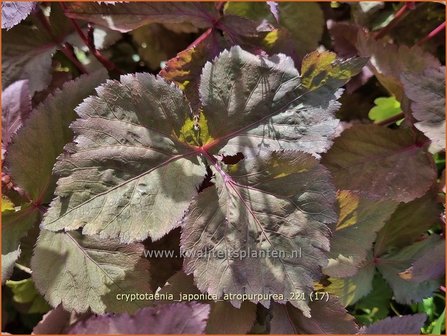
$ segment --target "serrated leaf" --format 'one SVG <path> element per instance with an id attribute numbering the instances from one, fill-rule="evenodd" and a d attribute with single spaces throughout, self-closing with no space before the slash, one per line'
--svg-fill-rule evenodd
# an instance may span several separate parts
<path id="1" fill-rule="evenodd" d="M 401 278 L 400 273 L 403 272 L 411 266 L 413 262 L 423 255 L 429 249 L 431 245 L 435 244 L 440 237 L 433 236 L 423 241 L 417 242 L 398 251 L 380 257 L 377 267 L 393 290 L 395 300 L 400 303 L 405 304 L 410 304 L 421 301 L 423 299 L 431 295 L 440 285 L 440 279 L 430 280 L 419 282 L 408 281 Z"/>
<path id="2" fill-rule="evenodd" d="M 360 315 L 363 317 L 366 316 L 369 323 L 371 323 L 383 318 L 387 317 L 389 313 L 390 301 L 392 297 L 392 291 L 388 284 L 377 271 L 373 278 L 372 287 L 372 291 L 366 296 L 365 296 L 356 303 L 355 308 L 358 309 L 369 312 L 368 315 Z"/>
<path id="3" fill-rule="evenodd" d="M 180 220 L 205 173 L 205 169 L 188 158 L 196 154 L 192 148 L 179 140 L 178 133 L 183 123 L 191 114 L 189 107 L 178 88 L 148 74 L 123 75 L 120 81 L 109 81 L 97 89 L 98 96 L 87 98 L 76 110 L 80 118 L 72 124 L 72 128 L 77 135 L 74 145 L 69 152 L 56 163 L 54 170 L 60 177 L 56 191 L 57 195 L 45 217 L 43 225 L 48 230 L 75 230 L 83 226 L 83 234 L 98 234 L 102 237 L 120 238 L 122 242 L 142 241 L 149 236 L 155 241 L 179 225 Z"/>
<path id="4" fill-rule="evenodd" d="M 79 36 L 74 30 L 73 26 L 68 22 L 61 12 L 58 6 L 52 6 L 51 13 L 48 22 L 53 35 L 48 34 L 42 25 L 35 26 L 22 24 L 15 27 L 8 31 L 2 32 L 2 86 L 6 87 L 19 80 L 25 79 L 29 79 L 29 89 L 31 96 L 37 91 L 45 90 L 51 80 L 51 72 L 52 56 L 63 42 L 69 42 L 73 44 L 79 44 Z"/>
<path id="5" fill-rule="evenodd" d="M 377 123 L 387 119 L 401 113 L 401 106 L 400 102 L 395 99 L 395 97 L 379 97 L 374 100 L 375 106 L 370 110 L 368 115 L 370 119 Z"/>
<path id="6" fill-rule="evenodd" d="M 357 273 L 359 265 L 366 259 L 368 253 L 371 249 L 377 233 L 385 224 L 397 207 L 397 202 L 389 201 L 375 201 L 360 197 L 348 191 L 340 191 L 337 196 L 340 208 L 340 213 L 334 236 L 331 242 L 331 249 L 329 255 L 329 263 L 323 270 L 324 273 L 333 277 L 349 277 Z"/>
<path id="7" fill-rule="evenodd" d="M 338 297 L 343 305 L 346 306 L 352 305 L 372 291 L 372 283 L 375 271 L 375 267 L 370 256 L 359 268 L 357 273 L 353 276 L 345 278 L 328 278 L 331 284 L 325 288 L 326 291 Z"/>
<path id="8" fill-rule="evenodd" d="M 423 326 L 427 318 L 426 314 L 416 314 L 412 315 L 408 315 L 389 317 L 383 320 L 377 322 L 367 327 L 362 328 L 360 331 L 361 334 L 400 334 L 398 335 L 407 334 L 420 334 Z"/>
<path id="9" fill-rule="evenodd" d="M 26 304 L 30 307 L 26 309 L 28 314 L 42 313 L 46 313 L 51 308 L 37 291 L 31 278 L 21 280 L 17 281 L 8 280 L 5 285 L 12 290 L 13 296 L 13 301 L 19 304 Z"/>
<path id="10" fill-rule="evenodd" d="M 39 106 L 32 113 L 18 133 L 14 136 L 13 141 L 7 154 L 5 164 L 11 172 L 10 174 L 14 182 L 25 190 L 36 203 L 48 203 L 53 196 L 56 181 L 52 174 L 52 169 L 58 155 L 62 153 L 64 145 L 72 140 L 72 131 L 68 128 L 70 123 L 76 118 L 74 108 L 88 96 L 94 92 L 94 88 L 106 79 L 106 71 L 100 71 L 90 75 L 84 75 L 73 81 L 67 82 L 62 88 L 51 95 Z"/>
<path id="11" fill-rule="evenodd" d="M 308 154 L 287 152 L 289 153 L 273 153 L 262 157 L 244 160 L 233 166 L 229 166 L 225 174 L 221 168 L 217 168 L 215 181 L 216 187 L 207 188 L 199 194 L 191 205 L 186 216 L 181 240 L 182 248 L 189 253 L 185 258 L 184 268 L 187 273 L 193 273 L 199 290 L 223 297 L 224 293 L 239 294 L 255 294 L 282 293 L 285 298 L 277 302 L 285 302 L 291 292 L 303 291 L 308 294 L 313 290 L 313 281 L 321 275 L 321 267 L 325 266 L 329 232 L 337 217 L 333 207 L 335 199 L 335 192 L 331 187 L 330 178 L 326 170 L 321 166 Z M 277 255 L 261 255 L 257 258 L 235 255 L 232 251 L 241 252 L 260 251 L 265 253 L 277 249 Z M 305 315 L 309 317 L 309 310 L 306 301 L 293 301 L 294 305 L 302 310 Z M 270 300 L 253 297 L 249 301 L 260 302 L 267 307 Z M 232 304 L 238 307 L 240 300 L 233 300 Z M 303 252 L 298 256 L 297 251 Z"/>
<path id="12" fill-rule="evenodd" d="M 398 46 L 394 44 L 387 43 L 381 40 L 377 40 L 371 34 L 359 33 L 356 45 L 361 56 L 366 57 L 370 57 L 369 67 L 381 84 L 402 103 L 404 96 L 403 86 L 401 80 L 401 75 L 406 72 L 422 73 L 427 68 L 439 66 L 439 61 L 433 56 L 423 51 L 418 45 L 411 48 L 404 45 Z"/>
<path id="13" fill-rule="evenodd" d="M 333 146 L 324 156 L 322 163 L 329 168 L 334 177 L 336 185 L 339 189 L 350 190 L 370 198 L 377 199 L 385 198 L 401 202 L 409 202 L 425 194 L 436 178 L 436 172 L 433 167 L 430 155 L 426 151 L 426 145 L 419 144 L 410 130 L 406 129 L 393 130 L 375 125 L 356 125 L 343 132 L 341 136 L 337 138 Z"/>
<path id="14" fill-rule="evenodd" d="M 406 96 L 412 101 L 411 108 L 413 115 L 417 120 L 415 126 L 425 134 L 432 141 L 431 148 L 432 152 L 437 152 L 445 149 L 445 67 L 441 66 L 436 68 L 428 68 L 422 74 L 408 73 L 402 74 L 401 78 L 404 88 Z"/>
<path id="15" fill-rule="evenodd" d="M 177 303 L 169 305 L 162 305 L 155 307 L 149 307 L 139 310 L 135 315 L 131 316 L 127 314 L 98 316 L 91 317 L 88 319 L 80 322 L 68 331 L 71 334 L 169 334 L 202 334 L 205 328 L 206 322 L 209 312 L 209 305 L 192 302 L 190 303 Z"/>
<path id="16" fill-rule="evenodd" d="M 22 127 L 23 123 L 28 117 L 32 110 L 31 99 L 29 89 L 28 80 L 22 80 L 14 83 L 7 87 L 2 93 L 2 156 L 6 150 L 10 142 L 13 135 Z"/>
<path id="17" fill-rule="evenodd" d="M 19 23 L 23 20 L 34 10 L 36 6 L 36 2 L 20 2 L 6 1 L 2 1 L 2 29 L 10 29 Z"/>
<path id="18" fill-rule="evenodd" d="M 416 241 L 424 233 L 430 228 L 440 221 L 441 208 L 438 203 L 435 194 L 430 192 L 424 196 L 406 204 L 400 204 L 395 212 L 379 232 L 377 238 L 374 248 L 374 252 L 376 256 L 380 256 L 384 254 L 388 251 L 394 248 L 402 248 Z"/>
<path id="19" fill-rule="evenodd" d="M 411 267 L 402 273 L 399 274 L 401 278 L 415 282 L 421 282 L 433 279 L 437 279 L 441 277 L 445 272 L 445 240 L 441 239 L 431 248 L 426 251 L 419 257 L 415 260 Z"/>
<path id="20" fill-rule="evenodd" d="M 347 313 L 347 312 L 337 299 L 331 298 L 327 301 L 315 301 L 310 303 L 311 313 L 311 317 L 309 318 L 303 315 L 301 311 L 288 304 L 283 305 L 274 303 L 272 306 L 272 311 L 273 317 L 271 321 L 271 334 L 354 334 L 358 332 L 358 327 L 355 322 L 354 317 Z"/>
<path id="21" fill-rule="evenodd" d="M 238 47 L 233 47 L 228 51 L 224 51 L 211 63 L 207 63 L 203 70 L 200 87 L 200 96 L 209 125 L 210 136 L 223 144 L 228 141 L 221 153 L 232 154 L 242 152 L 246 155 L 256 155 L 262 151 L 270 151 L 282 149 L 304 151 L 318 156 L 329 148 L 338 122 L 333 115 L 338 107 L 336 91 L 358 70 L 359 60 L 355 59 L 338 64 L 333 53 L 327 52 L 310 54 L 303 62 L 302 76 L 300 77 L 291 59 L 281 54 L 266 58 L 256 56 L 245 51 Z M 344 70 L 337 73 L 335 69 Z"/>
<path id="22" fill-rule="evenodd" d="M 2 257 L 1 261 L 2 265 L 2 284 L 11 277 L 15 263 L 19 257 L 21 252 L 20 247 L 20 241 L 33 226 L 37 224 L 41 217 L 38 209 L 32 206 L 24 206 L 18 211 L 10 211 L 2 212 Z"/>
<path id="23" fill-rule="evenodd" d="M 119 3 L 113 4 L 93 2 L 91 3 L 67 3 L 64 7 L 65 14 L 69 17 L 95 23 L 118 31 L 124 33 L 150 23 L 177 24 L 190 24 L 197 28 L 206 28 L 213 25 L 213 20 L 218 16 L 214 4 L 208 3 L 176 2 L 177 3 L 148 2 L 142 3 Z"/>
<path id="24" fill-rule="evenodd" d="M 94 313 L 135 311 L 143 305 L 144 301 L 132 302 L 123 300 L 119 301 L 116 296 L 118 294 L 151 292 L 149 285 L 149 264 L 146 259 L 142 258 L 143 247 L 137 244 L 129 245 L 120 244 L 115 240 L 108 240 L 100 239 L 96 236 L 83 236 L 76 232 L 62 232 L 56 233 L 42 229 L 36 245 L 31 263 L 33 271 L 32 277 L 38 290 L 54 308 L 62 303 L 64 309 L 80 313 L 85 312 L 89 309 Z"/>

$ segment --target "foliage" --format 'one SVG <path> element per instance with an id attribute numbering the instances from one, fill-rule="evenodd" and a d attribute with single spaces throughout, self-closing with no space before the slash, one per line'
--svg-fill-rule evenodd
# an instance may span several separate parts
<path id="1" fill-rule="evenodd" d="M 445 329 L 445 219 L 443 212 L 445 189 L 445 44 L 442 36 L 443 4 L 270 2 L 134 2 L 2 3 L 2 249 L 3 331 L 10 333 L 58 334 L 70 333 L 205 333 L 342 334 L 425 333 L 441 334 Z"/>

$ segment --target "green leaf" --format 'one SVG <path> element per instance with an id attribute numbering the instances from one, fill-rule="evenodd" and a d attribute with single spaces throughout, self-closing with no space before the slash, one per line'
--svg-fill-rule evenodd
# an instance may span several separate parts
<path id="1" fill-rule="evenodd" d="M 375 201 L 366 199 L 347 191 L 340 191 L 337 196 L 340 208 L 340 213 L 339 218 L 334 236 L 331 242 L 331 250 L 329 256 L 329 262 L 322 272 L 333 277 L 349 277 L 357 273 L 358 267 L 366 258 L 368 253 L 371 249 L 377 233 L 394 212 L 398 204 L 392 201 Z"/>
<path id="2" fill-rule="evenodd" d="M 292 59 L 281 54 L 266 58 L 261 58 L 245 51 L 238 47 L 233 47 L 228 51 L 224 51 L 211 63 L 207 63 L 203 70 L 200 87 L 200 93 L 205 115 L 208 121 L 210 135 L 221 145 L 228 141 L 221 153 L 232 154 L 242 152 L 247 155 L 256 155 L 263 151 L 284 150 L 299 150 L 313 154 L 317 157 L 330 147 L 338 122 L 333 115 L 339 106 L 336 100 L 339 95 L 338 88 L 346 83 L 358 71 L 363 61 L 358 59 L 339 61 L 335 59 L 335 54 L 327 52 L 309 54 L 303 62 L 301 78 L 294 67 Z"/>
<path id="3" fill-rule="evenodd" d="M 445 308 L 443 312 L 441 315 L 436 321 L 434 326 L 432 330 L 432 334 L 439 335 L 441 335 L 442 331 L 445 331 L 446 312 Z"/>
<path id="4" fill-rule="evenodd" d="M 426 69 L 422 74 L 412 73 L 406 73 L 402 74 L 402 80 L 404 87 L 406 96 L 412 101 L 411 108 L 414 116 L 417 120 L 415 126 L 425 134 L 432 142 L 430 149 L 433 153 L 445 149 L 445 66 L 438 66 L 440 67 Z"/>
<path id="5" fill-rule="evenodd" d="M 45 217 L 43 225 L 48 230 L 75 230 L 83 226 L 83 234 L 99 234 L 101 238 L 119 238 L 123 242 L 141 241 L 150 236 L 153 240 L 157 240 L 180 224 L 180 220 L 205 173 L 205 168 L 192 161 L 196 153 L 190 146 L 180 141 L 178 134 L 184 122 L 191 114 L 189 107 L 178 88 L 148 74 L 123 75 L 120 82 L 110 81 L 96 89 L 99 95 L 85 100 L 76 110 L 80 118 L 70 126 L 77 135 L 70 153 L 65 154 L 55 166 L 54 170 L 60 177 L 56 193 L 59 197 L 55 199 Z"/>
<path id="6" fill-rule="evenodd" d="M 361 309 L 370 313 L 367 316 L 369 324 L 375 322 L 388 316 L 389 312 L 390 302 L 393 294 L 391 289 L 387 283 L 380 274 L 376 271 L 373 281 L 372 285 L 373 289 L 369 294 L 358 301 L 355 306 L 357 309 Z"/>
<path id="7" fill-rule="evenodd" d="M 334 177 L 336 185 L 339 189 L 350 190 L 370 198 L 379 199 L 385 198 L 400 202 L 408 202 L 424 195 L 436 179 L 436 172 L 433 166 L 431 157 L 426 151 L 426 145 L 422 145 L 417 142 L 416 137 L 409 129 L 402 129 L 394 130 L 374 125 L 356 125 L 343 132 L 341 136 L 336 139 L 333 146 L 323 158 L 322 163 L 329 168 Z"/>
<path id="8" fill-rule="evenodd" d="M 49 306 L 39 293 L 37 291 L 31 278 L 17 281 L 8 280 L 5 285 L 10 288 L 13 294 L 13 301 L 20 304 L 29 304 L 29 307 L 27 311 L 28 314 L 39 313 L 46 313 L 50 308 Z"/>
<path id="9" fill-rule="evenodd" d="M 410 304 L 421 301 L 425 298 L 432 295 L 433 291 L 437 289 L 441 283 L 439 279 L 416 282 L 406 280 L 401 277 L 400 274 L 410 267 L 412 263 L 422 255 L 434 244 L 440 239 L 436 236 L 432 236 L 423 241 L 417 242 L 398 251 L 380 257 L 377 267 L 393 290 L 395 300 L 400 303 L 405 304 Z"/>
<path id="10" fill-rule="evenodd" d="M 68 17 L 95 23 L 124 33 L 145 25 L 152 23 L 175 24 L 185 24 L 198 28 L 206 28 L 212 26 L 214 20 L 218 15 L 213 3 L 199 3 L 185 2 L 169 3 L 157 2 L 123 3 L 107 4 L 109 3 L 73 3 L 66 3 L 63 10 Z"/>
<path id="11" fill-rule="evenodd" d="M 13 202 L 7 197 L 2 195 L 1 204 L 1 211 L 3 215 L 3 212 L 14 211 L 15 207 Z"/>
<path id="12" fill-rule="evenodd" d="M 101 71 L 88 75 L 84 75 L 73 81 L 67 82 L 62 88 L 51 95 L 33 111 L 23 126 L 13 138 L 13 143 L 10 144 L 4 164 L 9 168 L 11 177 L 16 184 L 24 189 L 36 203 L 46 203 L 51 200 L 56 183 L 56 179 L 52 175 L 52 170 L 57 158 L 62 152 L 65 144 L 73 139 L 73 134 L 69 127 L 70 123 L 76 118 L 75 107 L 84 99 L 94 92 L 94 88 L 106 79 L 106 71 Z"/>
<path id="13" fill-rule="evenodd" d="M 274 303 L 272 306 L 271 334 L 356 334 L 358 329 L 353 316 L 349 315 L 337 299 L 331 298 L 327 301 L 315 301 L 310 303 L 311 313 L 311 317 L 309 318 L 303 315 L 301 311 L 288 304 L 283 305 Z"/>
<path id="14" fill-rule="evenodd" d="M 401 113 L 400 102 L 395 99 L 395 97 L 379 97 L 374 100 L 375 106 L 370 110 L 368 115 L 370 119 L 378 123 L 389 118 Z"/>
<path id="15" fill-rule="evenodd" d="M 114 240 L 106 240 L 93 236 L 83 236 L 76 232 L 62 232 L 56 233 L 42 229 L 36 245 L 31 264 L 33 271 L 32 277 L 38 290 L 54 308 L 62 303 L 65 310 L 81 313 L 85 312 L 89 309 L 94 313 L 135 311 L 148 302 L 142 301 L 133 302 L 117 299 L 117 294 L 142 293 L 151 292 L 149 285 L 149 264 L 146 259 L 142 258 L 143 247 L 139 245 L 123 245 Z"/>
<path id="16" fill-rule="evenodd" d="M 395 212 L 387 222 L 385 226 L 379 231 L 374 248 L 374 252 L 376 256 L 380 256 L 392 249 L 405 247 L 419 239 L 421 235 L 425 233 L 430 228 L 440 221 L 441 209 L 434 193 L 430 192 L 424 196 L 406 204 L 400 204 Z"/>
<path id="17" fill-rule="evenodd" d="M 308 154 L 293 152 L 271 153 L 263 157 L 243 160 L 236 165 L 226 167 L 214 166 L 216 170 L 215 186 L 206 189 L 198 195 L 190 207 L 185 217 L 181 240 L 182 248 L 189 253 L 185 257 L 184 268 L 186 273 L 193 273 L 198 287 L 202 291 L 222 297 L 226 293 L 255 295 L 273 293 L 282 294 L 284 298 L 275 299 L 279 302 L 287 302 L 291 292 L 302 292 L 309 294 L 313 289 L 313 280 L 317 280 L 321 275 L 321 267 L 326 265 L 326 254 L 329 248 L 329 239 L 330 229 L 337 217 L 334 209 L 335 191 L 331 187 L 330 177 L 326 170 L 313 158 Z M 291 303 L 302 310 L 305 316 L 309 316 L 309 308 L 306 301 L 296 300 Z M 260 302 L 268 308 L 270 299 L 250 297 L 250 302 Z M 240 306 L 240 300 L 232 300 L 233 305 Z M 252 256 L 252 251 L 259 253 L 258 258 Z M 269 255 L 273 250 L 277 253 Z"/>
<path id="18" fill-rule="evenodd" d="M 2 284 L 11 277 L 15 263 L 19 257 L 21 252 L 20 247 L 20 241 L 33 226 L 37 224 L 41 217 L 38 209 L 30 205 L 23 206 L 19 211 L 10 211 L 2 212 Z"/>

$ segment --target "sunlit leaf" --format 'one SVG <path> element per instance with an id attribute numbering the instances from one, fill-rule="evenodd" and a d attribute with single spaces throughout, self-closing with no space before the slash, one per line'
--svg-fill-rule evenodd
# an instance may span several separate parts
<path id="1" fill-rule="evenodd" d="M 60 177 L 56 193 L 59 197 L 53 201 L 43 223 L 44 227 L 51 230 L 75 230 L 83 226 L 83 234 L 98 234 L 102 237 L 120 238 L 122 242 L 142 241 L 149 236 L 155 241 L 179 225 L 180 220 L 205 173 L 204 167 L 199 166 L 193 149 L 179 140 L 178 133 L 183 123 L 191 114 L 190 109 L 180 90 L 160 79 L 148 74 L 124 75 L 120 81 L 109 81 L 97 89 L 98 95 L 85 100 L 76 110 L 80 118 L 72 124 L 72 128 L 77 135 L 74 146 L 56 163 L 55 170 Z"/>
<path id="2" fill-rule="evenodd" d="M 142 256 L 143 249 L 141 245 L 125 245 L 113 240 L 100 239 L 96 236 L 83 236 L 76 232 L 62 232 L 56 233 L 42 229 L 36 245 L 31 263 L 33 271 L 32 277 L 38 290 L 53 307 L 63 304 L 64 309 L 80 313 L 85 312 L 89 309 L 94 313 L 135 311 L 148 303 L 145 301 L 138 301 L 134 302 L 117 299 L 117 294 L 142 293 L 150 293 L 149 280 L 149 263 Z"/>
<path id="3" fill-rule="evenodd" d="M 336 222 L 336 214 L 333 208 L 335 193 L 331 187 L 328 173 L 309 154 L 288 152 L 290 153 L 274 153 L 267 156 L 249 160 L 244 160 L 233 166 L 217 168 L 215 182 L 217 186 L 208 188 L 199 194 L 191 205 L 185 219 L 181 242 L 183 250 L 188 251 L 184 266 L 187 273 L 193 273 L 199 289 L 222 297 L 225 293 L 236 294 L 258 294 L 281 293 L 285 299 L 276 301 L 284 303 L 291 292 L 302 292 L 309 294 L 313 288 L 313 280 L 317 280 L 321 274 L 321 267 L 326 265 L 325 255 L 328 249 L 328 238 L 330 227 Z M 250 251 L 266 252 L 277 250 L 276 255 L 262 255 L 256 258 L 232 254 L 231 251 L 250 253 Z M 309 310 L 306 301 L 295 300 L 292 304 L 302 310 L 305 316 L 309 316 Z M 270 300 L 252 297 L 250 301 L 269 306 Z M 232 300 L 233 305 L 240 306 L 240 300 Z"/>
<path id="4" fill-rule="evenodd" d="M 7 28 L 5 29 L 10 29 L 19 23 L 23 20 L 34 10 L 36 6 L 36 2 L 20 2 L 6 1 L 2 1 L 2 29 Z"/>

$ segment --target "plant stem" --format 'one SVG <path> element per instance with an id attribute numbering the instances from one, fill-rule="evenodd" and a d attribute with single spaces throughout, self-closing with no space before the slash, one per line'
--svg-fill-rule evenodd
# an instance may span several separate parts
<path id="1" fill-rule="evenodd" d="M 85 68 L 79 61 L 76 57 L 73 51 L 68 43 L 64 43 L 60 38 L 54 35 L 51 27 L 47 19 L 43 13 L 41 9 L 37 9 L 36 15 L 39 20 L 49 35 L 68 59 L 73 63 L 80 73 L 85 74 L 89 72 Z"/>
<path id="2" fill-rule="evenodd" d="M 410 2 L 408 2 L 403 5 L 396 13 L 390 23 L 380 30 L 375 37 L 376 41 L 377 40 L 383 37 L 388 34 L 390 30 L 394 28 L 406 15 L 408 13 L 407 11 L 408 9 L 412 9 L 414 8 L 414 4 Z"/>
<path id="3" fill-rule="evenodd" d="M 405 117 L 404 113 L 402 112 L 400 112 L 400 113 L 387 119 L 381 121 L 376 123 L 376 125 L 383 126 L 387 126 L 396 122 Z"/>
<path id="4" fill-rule="evenodd" d="M 118 74 L 124 74 L 124 72 L 116 66 L 113 62 L 108 59 L 97 50 L 94 44 L 93 38 L 88 38 L 84 33 L 81 28 L 78 24 L 75 19 L 68 18 L 71 22 L 80 37 L 89 50 L 100 63 L 110 72 L 114 72 Z M 65 9 L 65 4 L 60 3 L 63 10 Z"/>
<path id="5" fill-rule="evenodd" d="M 443 30 L 445 30 L 446 24 L 446 22 L 443 22 L 426 36 L 417 42 L 416 45 L 421 45 L 431 39 Z"/>

